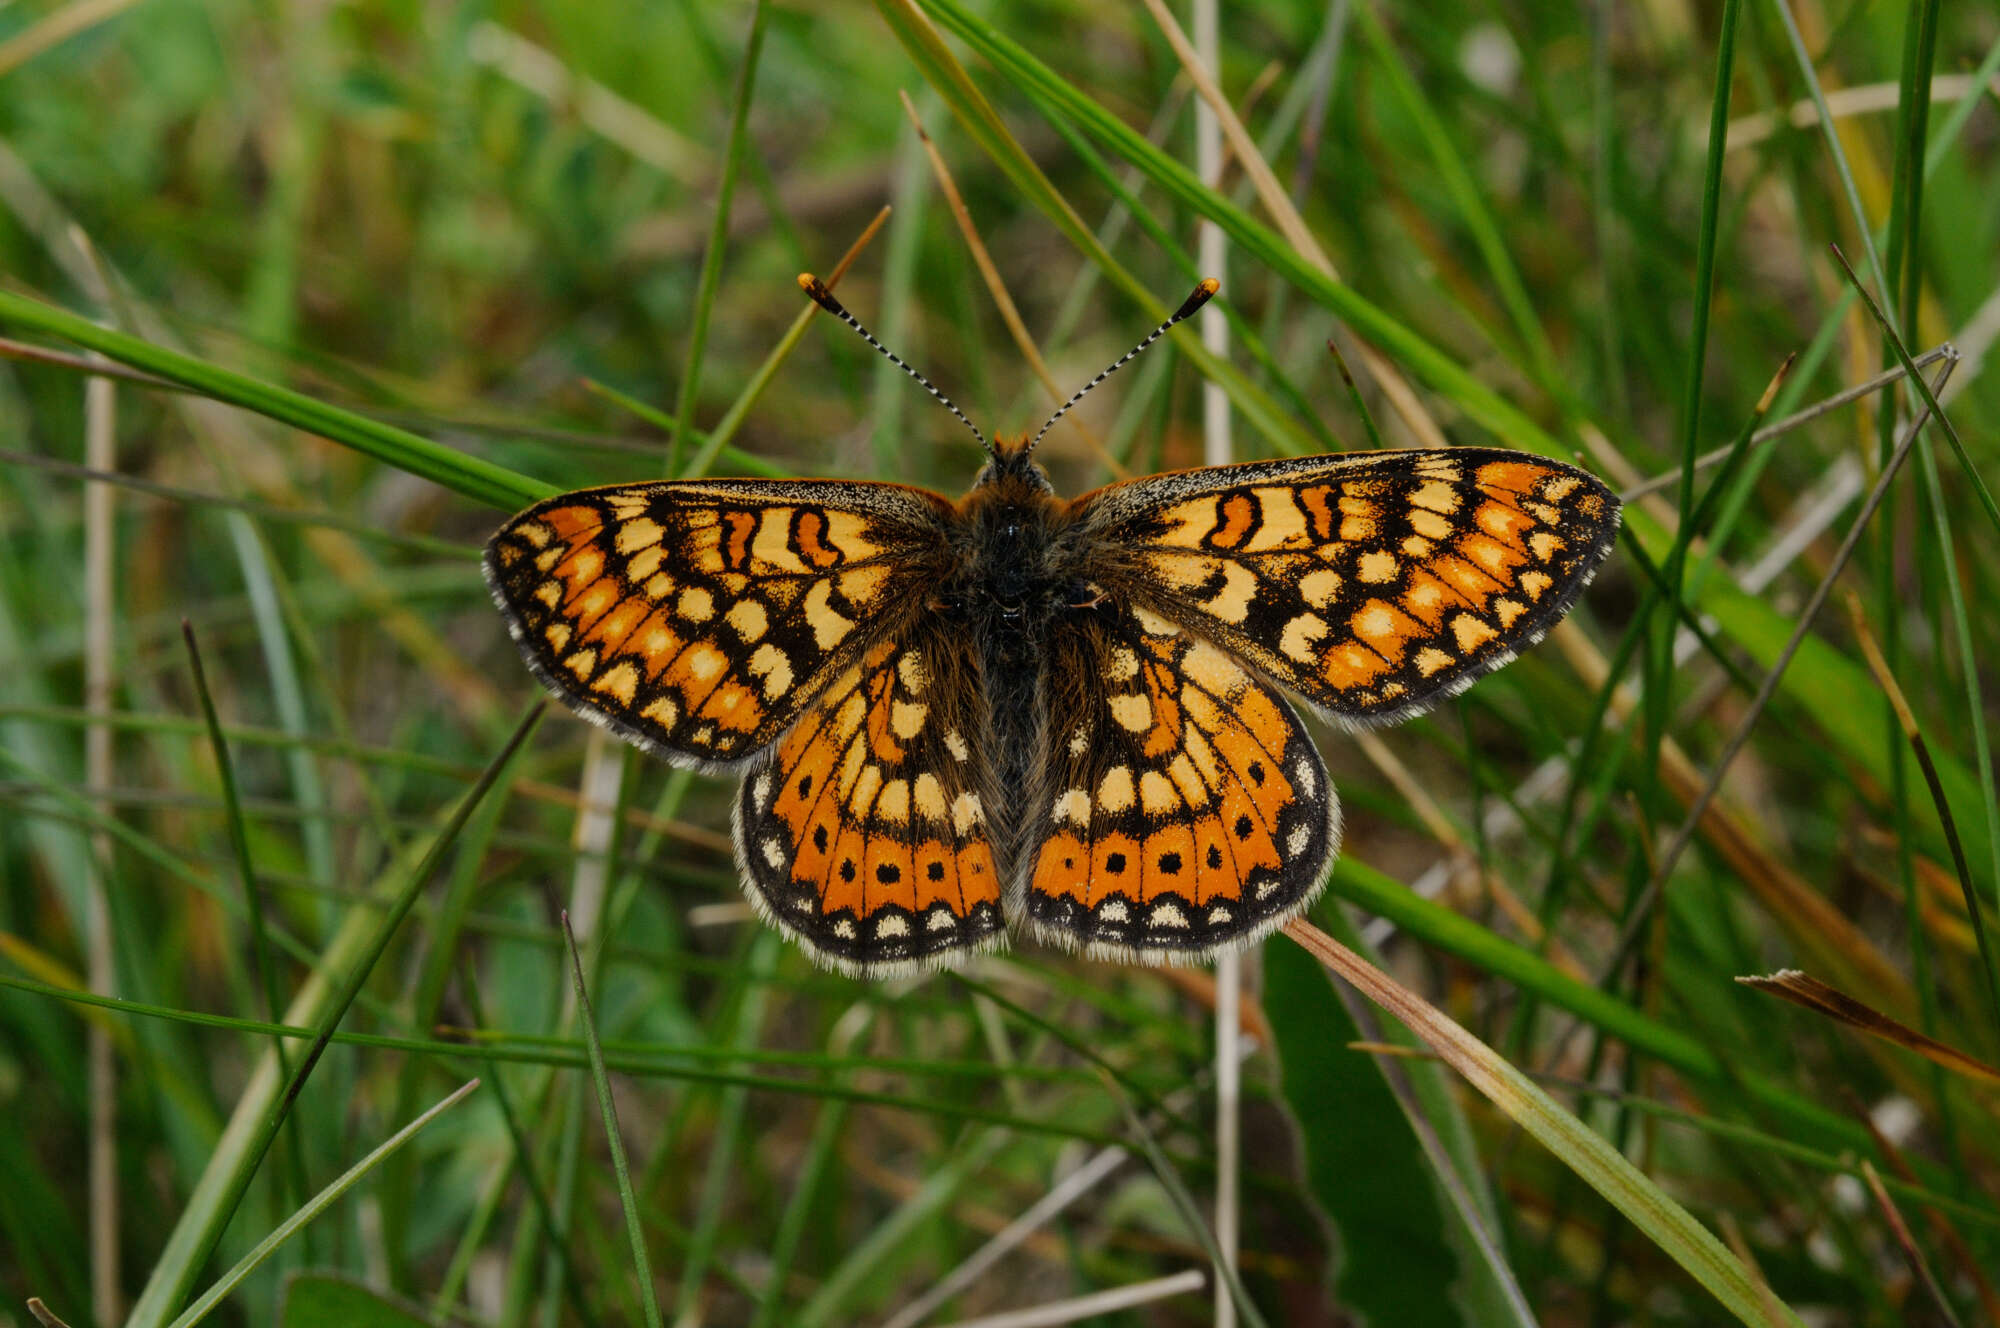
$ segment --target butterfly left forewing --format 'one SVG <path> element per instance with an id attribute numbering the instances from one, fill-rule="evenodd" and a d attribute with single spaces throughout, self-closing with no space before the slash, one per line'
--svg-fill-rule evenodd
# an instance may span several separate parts
<path id="1" fill-rule="evenodd" d="M 550 497 L 512 518 L 488 542 L 484 563 L 487 579 L 528 664 L 572 708 L 658 755 L 708 768 L 738 766 L 774 742 L 886 625 L 898 621 L 926 590 L 945 547 L 943 498 L 907 486 L 855 482 L 721 480 L 657 482 L 586 490 Z"/>
<path id="2" fill-rule="evenodd" d="M 1290 706 L 1227 654 L 1152 613 L 1108 601 L 1059 622 L 1051 637 L 1045 691 L 1049 708 L 1044 773 L 1027 810 L 1026 847 L 1009 892 L 1010 911 L 1044 939 L 1100 957 L 1154 962 L 1200 960 L 1271 931 L 1309 906 L 1338 845 L 1338 808 L 1320 757 Z"/>
<path id="3" fill-rule="evenodd" d="M 1618 525 L 1619 502 L 1598 479 L 1575 467 L 1519 452 L 1459 448 L 1318 456 L 1186 471 L 1118 483 L 1075 500 L 1079 529 L 1102 550 L 1102 585 L 1223 646 L 1339 721 L 1356 724 L 1390 723 L 1424 708 L 1506 662 L 1560 619 L 1612 545 Z"/>

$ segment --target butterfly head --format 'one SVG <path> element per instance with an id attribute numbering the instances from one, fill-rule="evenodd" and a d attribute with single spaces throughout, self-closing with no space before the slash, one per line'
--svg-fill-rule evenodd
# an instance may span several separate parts
<path id="1" fill-rule="evenodd" d="M 1024 433 L 1011 438 L 999 434 L 988 449 L 990 460 L 980 473 L 975 483 L 976 488 L 998 488 L 1021 489 L 1031 494 L 1045 494 L 1053 492 L 1053 486 L 1045 471 L 1032 457 L 1033 447 L 1028 435 Z"/>

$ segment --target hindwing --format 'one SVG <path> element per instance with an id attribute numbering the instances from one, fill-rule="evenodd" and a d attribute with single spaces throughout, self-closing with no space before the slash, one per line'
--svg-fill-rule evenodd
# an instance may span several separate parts
<path id="1" fill-rule="evenodd" d="M 1383 724 L 1411 715 L 1505 663 L 1559 620 L 1614 543 L 1620 503 L 1598 479 L 1575 467 L 1520 452 L 1457 448 L 1341 454 L 1191 470 L 1117 483 L 1074 500 L 1079 532 L 1104 570 L 1100 583 L 1226 648 L 1338 720 L 1354 724 Z"/>
<path id="2" fill-rule="evenodd" d="M 488 583 L 527 662 L 542 682 L 580 713 L 659 755 L 712 769 L 740 764 L 777 740 L 819 693 L 857 657 L 876 633 L 915 603 L 944 555 L 946 500 L 919 489 L 875 482 L 718 480 L 645 483 L 572 492 L 544 500 L 508 521 L 487 544 L 483 564 Z"/>
<path id="3" fill-rule="evenodd" d="M 1009 902 L 1039 936 L 1098 957 L 1192 961 L 1258 938 L 1304 910 L 1316 895 L 1339 841 L 1338 804 L 1319 755 L 1289 705 L 1222 650 L 1141 607 L 1124 608 L 1108 601 L 1059 623 L 1052 637 L 1045 686 L 1049 709 L 1045 774 L 1030 808 L 1026 850 Z"/>
<path id="4" fill-rule="evenodd" d="M 1003 940 L 999 885 L 984 803 L 984 754 L 978 749 L 983 710 L 969 638 L 924 615 L 875 643 L 833 683 L 795 728 L 745 776 L 736 807 L 736 847 L 746 890 L 760 913 L 826 963 L 855 975 L 883 976 L 925 963 L 945 963 Z"/>

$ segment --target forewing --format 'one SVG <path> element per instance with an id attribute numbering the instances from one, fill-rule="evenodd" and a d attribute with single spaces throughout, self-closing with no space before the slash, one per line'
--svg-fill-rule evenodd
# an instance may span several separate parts
<path id="1" fill-rule="evenodd" d="M 997 945 L 1004 935 L 994 857 L 982 802 L 981 703 L 970 640 L 926 616 L 872 644 L 766 758 L 747 772 L 738 798 L 735 841 L 746 890 L 759 911 L 823 962 L 857 976 L 884 976 L 925 964 L 946 964 L 972 951 Z"/>
<path id="2" fill-rule="evenodd" d="M 944 554 L 944 499 L 909 487 L 867 482 L 722 481 L 650 483 L 579 491 L 546 499 L 511 519 L 489 541 L 483 562 L 488 583 L 531 670 L 571 707 L 641 746 L 673 760 L 714 768 L 739 764 L 774 742 L 880 630 L 920 598 Z"/>
<path id="3" fill-rule="evenodd" d="M 1123 609 L 1108 602 L 1060 621 L 1051 638 L 1047 694 L 1050 704 L 1046 780 L 1037 792 L 1015 904 L 1038 936 L 1097 956 L 1152 962 L 1201 959 L 1262 936 L 1309 906 L 1339 842 L 1338 806 L 1320 757 L 1289 705 L 1222 650 L 1142 608 Z"/>
<path id="4" fill-rule="evenodd" d="M 1076 499 L 1078 530 L 1106 559 L 1105 589 L 1140 603 L 1237 653 L 1265 674 L 1342 721 L 1359 724 L 1388 723 L 1416 712 L 1508 661 L 1560 619 L 1615 541 L 1620 503 L 1598 479 L 1577 468 L 1520 452 L 1461 448 L 1344 454 L 1194 470 L 1119 483 Z"/>

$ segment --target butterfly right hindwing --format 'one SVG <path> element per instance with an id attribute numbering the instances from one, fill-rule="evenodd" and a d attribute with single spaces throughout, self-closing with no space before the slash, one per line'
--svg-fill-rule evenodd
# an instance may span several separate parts
<path id="1" fill-rule="evenodd" d="M 1103 958 L 1196 961 L 1269 932 L 1311 905 L 1338 845 L 1338 802 L 1318 753 L 1291 707 L 1226 653 L 1147 610 L 1106 601 L 1056 628 L 1045 675 L 1049 709 L 1044 772 L 1032 805 L 1023 860 L 1016 867 L 1011 909 L 1044 939 Z"/>

